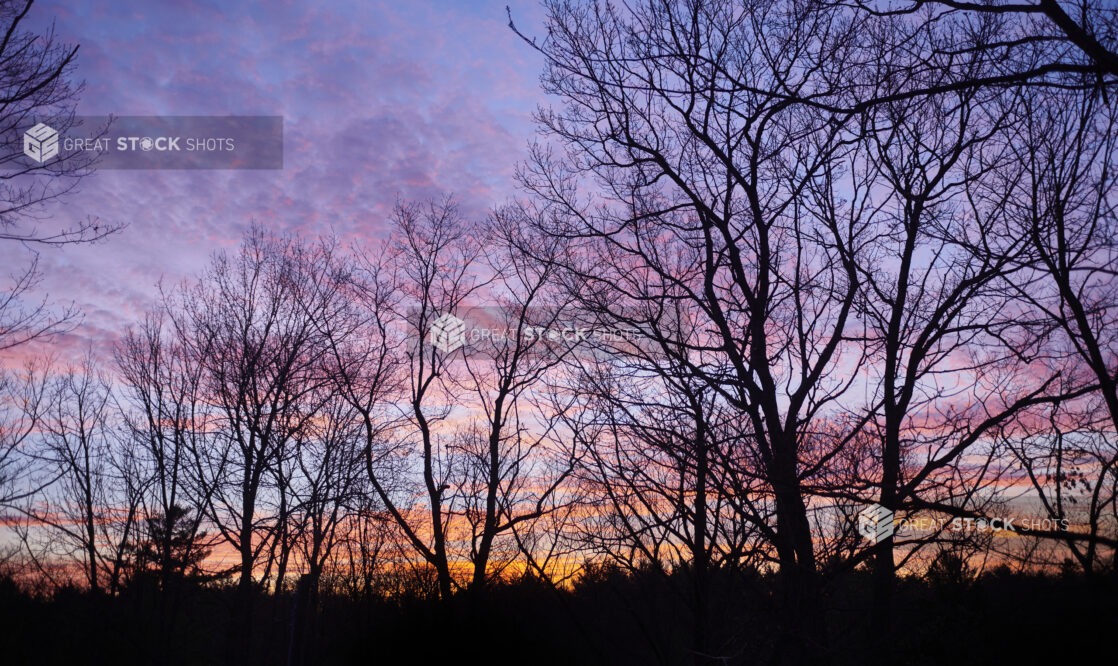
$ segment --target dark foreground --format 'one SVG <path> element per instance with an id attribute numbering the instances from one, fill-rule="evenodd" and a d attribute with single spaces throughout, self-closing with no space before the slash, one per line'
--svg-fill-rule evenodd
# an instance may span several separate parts
<path id="1" fill-rule="evenodd" d="M 0 583 L 0 624 L 5 635 L 3 663 L 12 664 L 435 664 L 783 664 L 770 581 L 763 576 L 728 575 L 719 581 L 702 627 L 711 659 L 690 650 L 697 625 L 681 574 L 673 578 L 602 571 L 563 593 L 531 580 L 495 587 L 483 594 L 463 594 L 444 604 L 410 594 L 345 596 L 324 592 L 314 604 L 297 603 L 296 594 L 259 595 L 253 600 L 251 655 L 246 657 L 234 617 L 235 589 L 184 585 L 170 602 L 141 578 L 116 598 L 63 589 L 48 599 L 30 597 L 6 580 Z M 899 582 L 892 645 L 869 623 L 868 576 L 857 572 L 829 586 L 827 595 L 828 651 L 833 664 L 1007 664 L 1109 662 L 1118 650 L 1118 587 L 1113 571 L 1089 579 L 1077 574 L 1038 576 L 996 571 L 977 577 L 944 570 L 935 575 Z"/>

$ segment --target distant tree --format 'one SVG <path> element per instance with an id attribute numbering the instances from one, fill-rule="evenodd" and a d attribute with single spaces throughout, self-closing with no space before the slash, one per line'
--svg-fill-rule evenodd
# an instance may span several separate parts
<path id="1" fill-rule="evenodd" d="M 207 431 L 188 440 L 190 474 L 200 508 L 218 534 L 238 552 L 238 627 L 230 629 L 230 647 L 243 658 L 251 648 L 257 565 L 277 548 L 290 549 L 294 543 L 288 538 L 291 514 L 285 483 L 295 440 L 319 414 L 327 378 L 321 365 L 327 349 L 320 321 L 337 307 L 336 281 L 318 272 L 321 249 L 292 238 L 270 238 L 257 226 L 246 235 L 237 253 L 216 255 L 204 276 L 169 297 L 165 307 L 191 367 L 198 367 L 199 404 L 207 411 Z"/>
<path id="2" fill-rule="evenodd" d="M 563 314 L 563 304 L 554 299 L 552 266 L 534 261 L 519 248 L 529 241 L 516 220 L 499 213 L 483 224 L 463 220 L 453 200 L 398 206 L 394 214 L 392 240 L 362 257 L 353 287 L 356 310 L 330 318 L 335 358 L 332 365 L 339 391 L 349 400 L 363 426 L 364 458 L 371 490 L 399 536 L 399 544 L 419 560 L 419 568 L 433 573 L 439 596 L 448 599 L 459 586 L 481 590 L 520 557 L 520 544 L 531 524 L 553 510 L 561 486 L 572 465 L 554 444 L 553 422 L 532 393 L 561 361 L 564 353 L 530 330 L 554 329 Z M 483 319 L 496 334 L 487 340 L 470 339 L 467 351 L 440 349 L 429 341 L 434 322 L 446 314 Z M 468 561 L 473 569 L 466 580 L 453 575 L 456 561 Z"/>
<path id="3" fill-rule="evenodd" d="M 369 491 L 367 481 L 356 495 L 354 505 L 350 507 L 351 514 L 340 524 L 337 534 L 337 543 L 324 567 L 324 574 L 331 582 L 331 589 L 353 599 L 358 599 L 370 604 L 380 591 L 380 581 L 384 572 L 382 557 L 388 547 L 391 530 L 390 519 L 380 507 L 375 493 Z"/>
<path id="4" fill-rule="evenodd" d="M 164 311 L 156 311 L 124 336 L 115 351 L 118 382 L 120 387 L 122 415 L 147 485 L 143 507 L 148 518 L 167 516 L 176 524 L 185 521 L 185 514 L 193 513 L 195 530 L 203 516 L 194 507 L 202 505 L 194 479 L 191 453 L 202 445 L 212 413 L 202 401 L 200 365 L 191 358 Z M 149 529 L 148 538 L 162 538 L 165 542 L 151 545 L 151 551 L 161 556 L 154 560 L 160 575 L 160 587 L 167 588 L 175 574 L 173 562 L 167 555 L 173 551 L 174 530 L 165 529 L 153 531 Z"/>
<path id="5" fill-rule="evenodd" d="M 356 329 L 357 337 L 347 345 L 336 344 L 335 375 L 339 388 L 359 413 L 365 437 L 363 457 L 370 485 L 398 530 L 406 547 L 436 574 L 438 595 L 449 599 L 455 587 L 451 564 L 448 508 L 452 500 L 453 449 L 446 445 L 446 433 L 438 429 L 449 418 L 454 402 L 442 377 L 450 370 L 451 358 L 426 341 L 436 318 L 454 312 L 480 287 L 475 274 L 482 248 L 451 200 L 427 205 L 399 204 L 394 214 L 395 233 L 389 246 L 376 248 L 377 256 L 366 257 L 356 296 L 363 311 L 353 318 L 358 328 L 334 325 L 337 336 Z"/>
<path id="6" fill-rule="evenodd" d="M 323 573 L 343 535 L 346 521 L 360 518 L 354 508 L 363 504 L 360 493 L 367 490 L 362 482 L 364 472 L 361 456 L 361 425 L 352 407 L 331 386 L 325 389 L 330 394 L 320 414 L 296 440 L 293 454 L 295 471 L 292 491 L 293 521 L 297 534 L 295 542 L 302 568 L 308 577 L 309 604 L 315 603 Z"/>
<path id="7" fill-rule="evenodd" d="M 38 473 L 46 479 L 41 492 L 29 498 L 21 509 L 38 524 L 37 537 L 28 542 L 38 559 L 76 565 L 84 583 L 93 593 L 117 591 L 122 580 L 124 555 L 134 536 L 144 490 L 142 477 L 136 475 L 128 448 L 120 445 L 120 436 L 111 421 L 114 404 L 108 377 L 88 355 L 82 364 L 51 375 L 45 405 L 39 420 L 43 435 L 32 450 Z"/>
<path id="8" fill-rule="evenodd" d="M 1114 438 L 1109 415 L 1097 393 L 1087 398 L 1032 414 L 1029 421 L 1003 435 L 1001 451 L 1013 459 L 1007 466 L 1015 478 L 1023 478 L 1032 490 L 1040 508 L 1038 525 L 1028 529 L 1031 535 L 1065 547 L 1054 552 L 1060 557 L 1070 554 L 1070 559 L 1088 576 L 1095 575 L 1113 563 L 1118 547 L 1118 443 Z M 1019 553 L 1008 554 L 1030 566 L 1041 567 L 1054 564 L 1051 557 L 1042 557 L 1027 551 L 1023 559 Z"/>
<path id="9" fill-rule="evenodd" d="M 710 644 L 712 572 L 720 568 L 727 571 L 764 564 L 762 553 L 771 501 L 748 461 L 748 432 L 742 432 L 735 412 L 667 357 L 643 367 L 631 359 L 585 367 L 577 382 L 577 403 L 566 415 L 573 445 L 581 448 L 574 476 L 584 499 L 578 507 L 585 516 L 577 525 L 582 547 L 633 574 L 660 573 L 667 580 L 685 581 L 688 585 L 670 587 L 691 614 L 691 647 L 699 664 L 725 646 Z"/>
<path id="10" fill-rule="evenodd" d="M 174 581 L 202 581 L 208 578 L 203 561 L 212 553 L 212 548 L 208 546 L 207 533 L 199 530 L 199 516 L 191 509 L 174 504 L 167 513 L 154 514 L 144 519 L 141 533 L 132 546 L 130 563 L 133 568 L 133 574 L 155 571 L 160 578 L 161 584 L 168 588 Z"/>
<path id="11" fill-rule="evenodd" d="M 569 308 L 572 299 L 557 287 L 558 267 L 555 261 L 537 259 L 542 254 L 560 252 L 563 245 L 533 232 L 532 227 L 515 209 L 505 209 L 495 214 L 477 230 L 485 245 L 480 271 L 493 277 L 483 296 L 486 307 L 482 311 L 497 334 L 471 343 L 471 352 L 461 359 L 461 372 L 447 375 L 460 397 L 476 415 L 459 429 L 455 446 L 462 455 L 460 492 L 470 536 L 470 559 L 474 565 L 469 587 L 478 591 L 520 556 L 511 532 L 517 528 L 522 536 L 530 531 L 534 522 L 558 508 L 559 498 L 580 452 L 557 444 L 564 438 L 556 432 L 564 408 L 540 395 L 581 341 L 569 334 L 580 324 Z M 531 244 L 532 254 L 523 250 Z"/>

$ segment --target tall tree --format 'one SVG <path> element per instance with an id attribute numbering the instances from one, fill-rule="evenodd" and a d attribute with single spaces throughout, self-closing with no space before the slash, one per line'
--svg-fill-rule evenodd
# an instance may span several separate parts
<path id="1" fill-rule="evenodd" d="M 802 97 L 827 96 L 848 85 L 843 64 L 854 57 L 856 27 L 833 12 L 792 2 L 766 6 L 725 2 L 579 6 L 549 2 L 548 38 L 536 47 L 547 59 L 543 88 L 560 99 L 562 108 L 539 113 L 540 126 L 554 139 L 555 150 L 539 149 L 523 177 L 527 189 L 547 205 L 546 232 L 576 240 L 574 254 L 588 258 L 568 266 L 599 299 L 593 309 L 608 312 L 611 303 L 640 303 L 650 285 L 682 304 L 703 336 L 683 341 L 687 370 L 739 412 L 748 423 L 776 509 L 770 537 L 779 562 L 785 611 L 781 658 L 791 662 L 814 660 L 826 652 L 814 531 L 804 478 L 845 444 L 844 437 L 812 437 L 813 419 L 847 390 L 862 353 L 845 343 L 858 293 L 857 256 L 867 230 L 858 218 L 844 220 L 839 200 L 813 207 L 803 191 L 845 147 L 841 135 L 851 116 L 787 100 L 789 94 Z"/>
<path id="2" fill-rule="evenodd" d="M 287 460 L 295 438 L 319 412 L 323 398 L 322 388 L 328 381 L 321 365 L 327 351 L 319 319 L 332 310 L 339 295 L 331 276 L 318 273 L 321 246 L 313 248 L 297 240 L 268 238 L 258 226 L 249 231 L 237 253 L 216 255 L 206 273 L 196 283 L 173 296 L 167 308 L 191 365 L 199 367 L 200 401 L 209 412 L 206 436 L 191 442 L 191 472 L 204 512 L 226 542 L 238 550 L 238 591 L 240 623 L 232 635 L 233 647 L 245 655 L 250 648 L 256 565 L 277 534 L 287 528 L 290 514 L 282 504 L 284 496 L 275 483 L 280 464 Z"/>

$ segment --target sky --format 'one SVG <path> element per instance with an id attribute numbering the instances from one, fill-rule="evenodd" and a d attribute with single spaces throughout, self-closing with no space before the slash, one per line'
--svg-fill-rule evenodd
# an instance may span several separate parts
<path id="1" fill-rule="evenodd" d="M 296 1 L 263 3 L 39 0 L 28 17 L 28 27 L 41 32 L 53 23 L 57 40 L 80 45 L 76 75 L 86 86 L 77 107 L 77 115 L 281 115 L 284 120 L 284 169 L 275 171 L 99 171 L 82 181 L 78 191 L 49 209 L 56 225 L 93 216 L 128 228 L 100 244 L 39 250 L 44 279 L 36 294 L 59 304 L 72 302 L 85 313 L 80 327 L 54 341 L 52 352 L 74 357 L 88 345 L 104 348 L 155 304 L 160 280 L 170 285 L 201 270 L 213 251 L 234 247 L 253 221 L 279 233 L 336 233 L 345 238 L 374 239 L 382 236 L 396 199 L 423 199 L 454 195 L 466 215 L 478 216 L 516 194 L 513 172 L 535 134 L 531 113 L 546 101 L 537 84 L 543 60 L 508 28 L 507 3 L 519 28 L 537 35 L 544 17 L 537 2 L 428 2 Z M 31 250 L 9 243 L 0 249 L 4 277 L 28 265 Z"/>
<path id="2" fill-rule="evenodd" d="M 284 120 L 284 169 L 275 171 L 98 171 L 84 180 L 77 192 L 51 206 L 53 224 L 63 227 L 92 216 L 127 228 L 99 244 L 38 249 L 44 280 L 31 299 L 45 298 L 59 306 L 71 302 L 85 314 L 78 328 L 44 346 L 22 348 L 1 361 L 45 351 L 76 361 L 89 345 L 107 366 L 114 342 L 157 303 L 160 282 L 172 285 L 201 271 L 214 251 L 234 248 L 253 222 L 277 233 L 336 233 L 346 239 L 375 241 L 386 233 L 392 206 L 399 199 L 457 198 L 466 216 L 480 216 L 516 194 L 513 171 L 536 133 L 530 114 L 547 100 L 537 84 L 543 59 L 509 29 L 504 5 L 509 4 L 516 24 L 529 35 L 541 35 L 544 13 L 537 0 L 389 2 L 300 0 L 239 3 L 217 0 L 188 2 L 140 0 L 38 0 L 27 27 L 41 33 L 53 25 L 58 40 L 80 45 L 75 77 L 86 84 L 77 108 L 77 115 L 281 115 Z M 31 264 L 30 248 L 0 243 L 0 279 Z"/>

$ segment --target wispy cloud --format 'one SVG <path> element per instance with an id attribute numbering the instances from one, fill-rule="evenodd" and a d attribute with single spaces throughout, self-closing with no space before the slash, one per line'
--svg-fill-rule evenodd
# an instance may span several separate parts
<path id="1" fill-rule="evenodd" d="M 53 20 L 59 38 L 81 44 L 78 74 L 87 84 L 78 111 L 84 115 L 190 115 L 267 114 L 285 117 L 285 169 L 272 172 L 144 172 L 102 171 L 84 181 L 79 192 L 52 210 L 55 225 L 91 215 L 130 225 L 125 232 L 100 245 L 44 251 L 40 261 L 46 275 L 40 290 L 56 301 L 74 301 L 87 315 L 72 341 L 106 341 L 153 302 L 160 278 L 172 283 L 199 270 L 211 252 L 234 245 L 254 219 L 279 232 L 336 233 L 353 238 L 378 238 L 396 197 L 423 198 L 453 193 L 469 215 L 480 215 L 513 193 L 512 171 L 532 134 L 531 112 L 542 99 L 537 87 L 538 59 L 505 25 L 504 2 L 463 3 L 269 3 L 267 9 L 213 2 L 40 2 L 33 17 L 41 29 Z M 18 266 L 28 261 L 26 248 L 0 246 L 0 264 Z M 529 25 L 538 11 L 534 3 L 513 10 Z"/>

